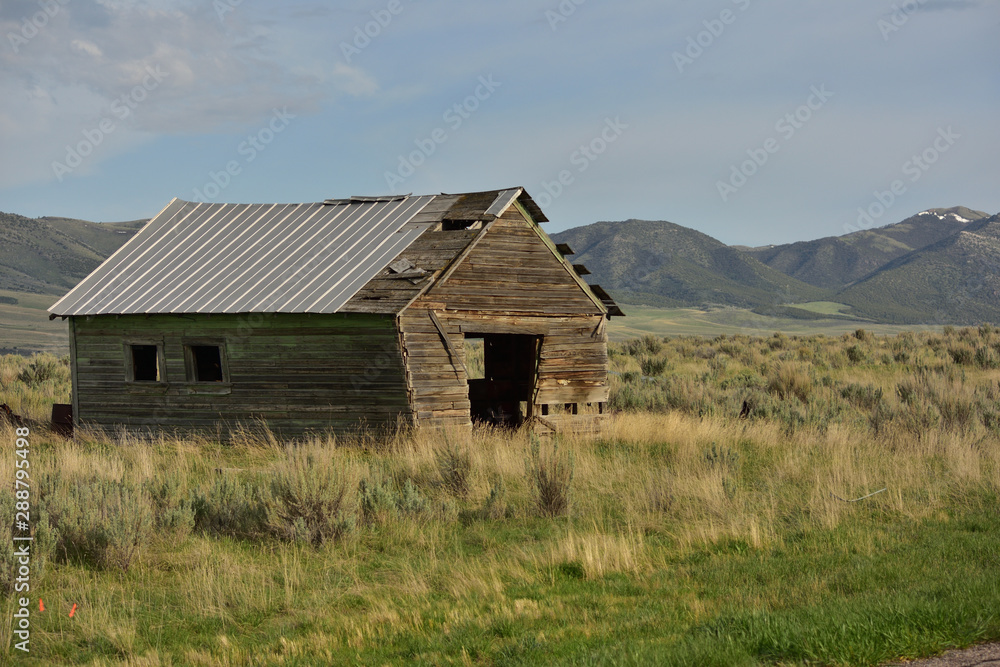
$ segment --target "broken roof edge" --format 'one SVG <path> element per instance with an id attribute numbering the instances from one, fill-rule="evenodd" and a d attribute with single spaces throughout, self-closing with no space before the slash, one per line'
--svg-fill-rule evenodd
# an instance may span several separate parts
<path id="1" fill-rule="evenodd" d="M 533 221 L 537 223 L 542 223 L 550 221 L 545 215 L 539 206 L 526 190 L 522 189 L 522 193 L 516 200 L 526 209 L 531 216 Z"/>
<path id="2" fill-rule="evenodd" d="M 411 193 L 400 195 L 370 196 L 354 196 L 344 199 L 339 199 L 333 198 L 324 200 L 322 203 L 325 205 L 333 205 L 357 203 L 363 203 L 401 201 L 407 199 L 414 195 Z"/>
<path id="3" fill-rule="evenodd" d="M 477 218 L 486 221 L 490 221 L 503 215 L 510 207 L 516 203 L 529 212 L 531 222 L 537 223 L 550 222 L 538 205 L 523 186 L 517 186 L 509 188 L 462 193 L 441 193 L 441 196 L 466 197 L 496 193 L 495 197 L 490 205 L 480 212 Z M 454 219 L 466 219 L 465 215 Z M 444 218 L 449 220 L 449 216 L 445 214 Z M 468 214 L 469 210 L 462 213 Z"/>

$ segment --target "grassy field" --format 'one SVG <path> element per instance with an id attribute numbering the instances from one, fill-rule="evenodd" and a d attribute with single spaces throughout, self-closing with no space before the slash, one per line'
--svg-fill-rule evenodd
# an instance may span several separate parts
<path id="1" fill-rule="evenodd" d="M 685 335 L 714 336 L 725 334 L 769 335 L 776 331 L 802 335 L 814 334 L 839 335 L 863 326 L 875 333 L 886 334 L 904 331 L 940 330 L 940 327 L 905 325 L 880 325 L 840 319 L 807 320 L 761 315 L 744 309 L 728 308 L 709 310 L 686 308 L 668 309 L 625 305 L 626 318 L 614 318 L 608 329 L 613 340 L 622 340 L 647 334 L 662 336 L 681 336 Z M 58 298 L 50 295 L 35 295 L 0 290 L 0 352 L 12 352 L 16 346 L 22 354 L 40 351 L 62 354 L 68 354 L 67 324 L 61 320 L 49 321 L 47 310 Z M 794 307 L 821 314 L 838 314 L 843 305 L 830 302 L 812 302 Z M 17 299 L 17 306 L 3 303 L 3 297 Z"/>
<path id="2" fill-rule="evenodd" d="M 843 314 L 850 310 L 850 305 L 827 301 L 817 301 L 799 304 L 790 304 L 791 306 L 812 312 L 821 314 L 836 315 Z"/>
<path id="3" fill-rule="evenodd" d="M 627 317 L 612 319 L 609 328 L 609 334 L 613 340 L 622 340 L 647 334 L 662 336 L 680 336 L 765 335 L 778 331 L 791 335 L 822 335 L 835 336 L 850 332 L 861 326 L 874 333 L 881 334 L 893 334 L 905 331 L 941 330 L 941 327 L 913 325 L 885 325 L 839 319 L 826 319 L 808 320 L 762 315 L 744 309 L 728 308 L 705 310 L 690 308 L 667 309 L 625 304 L 622 308 Z M 797 308 L 823 314 L 838 314 L 836 308 L 842 305 L 829 302 L 814 302 L 807 304 L 798 304 Z"/>
<path id="4" fill-rule="evenodd" d="M 403 433 L 389 439 L 323 437 L 291 447 L 275 441 L 261 425 L 251 425 L 229 445 L 198 438 L 107 438 L 89 433 L 69 442 L 38 429 L 30 440 L 38 561 L 33 561 L 31 654 L 3 656 L 16 664 L 168 665 L 463 664 L 490 665 L 873 665 L 1000 637 L 1000 331 L 985 327 L 881 337 L 863 330 L 837 337 L 785 335 L 632 339 L 612 345 L 612 415 L 603 434 L 538 441 L 526 432 L 477 431 L 470 443 L 442 432 Z M 19 397 L 29 416 L 43 418 L 47 401 L 69 399 L 65 359 L 0 358 L 0 403 Z M 13 599 L 8 595 L 0 625 L 0 641 L 10 646 Z M 0 460 L 0 479 L 14 479 L 13 457 Z M 12 501 L 3 495 L 0 509 L 9 525 Z M 0 441 L 14 442 L 12 429 L 0 427 Z"/>
<path id="5" fill-rule="evenodd" d="M 68 341 L 67 324 L 61 320 L 49 321 L 47 309 L 59 299 L 55 296 L 24 293 L 0 290 L 0 352 L 9 353 L 16 351 L 28 354 L 39 352 L 68 353 Z"/>

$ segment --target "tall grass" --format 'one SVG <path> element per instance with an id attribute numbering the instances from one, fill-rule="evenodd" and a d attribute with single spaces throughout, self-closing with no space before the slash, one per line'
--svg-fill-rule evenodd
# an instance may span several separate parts
<path id="1" fill-rule="evenodd" d="M 611 345 L 611 405 L 615 410 L 678 411 L 700 416 L 732 417 L 741 413 L 746 402 L 750 418 L 775 421 L 792 430 L 805 426 L 826 428 L 832 424 L 867 425 L 871 435 L 891 440 L 904 434 L 920 436 L 929 429 L 959 430 L 985 437 L 1000 437 L 1000 405 L 994 398 L 1000 391 L 1000 378 L 994 358 L 1000 351 L 1000 333 L 993 327 L 949 329 L 943 334 L 915 334 L 911 332 L 880 338 L 862 330 L 841 337 L 776 335 L 766 339 L 743 336 L 723 336 L 712 340 L 688 337 L 663 339 L 654 357 L 647 343 L 634 341 Z M 665 373 L 647 372 L 661 365 L 675 369 Z"/>
<path id="2" fill-rule="evenodd" d="M 7 404 L 15 414 L 40 422 L 48 422 L 51 415 L 51 404 L 56 403 L 69 403 L 71 390 L 69 362 L 69 356 L 58 357 L 47 353 L 42 353 L 29 358 L 17 355 L 0 355 L 0 404 Z"/>
<path id="3" fill-rule="evenodd" d="M 872 664 L 1000 636 L 1000 591 L 995 577 L 1000 543 L 1000 439 L 1000 374 L 985 365 L 957 363 L 949 349 L 961 344 L 998 351 L 1000 335 L 991 328 L 897 336 L 642 339 L 611 347 L 613 412 L 600 435 L 569 435 L 541 443 L 528 431 L 476 430 L 470 440 L 423 429 L 387 439 L 317 437 L 305 442 L 279 443 L 259 424 L 225 445 L 208 438 L 107 439 L 84 431 L 72 442 L 38 431 L 32 436 L 32 471 L 50 540 L 38 548 L 50 561 L 31 582 L 57 614 L 33 616 L 38 659 L 52 663 L 117 664 L 590 664 L 738 664 L 769 663 Z M 13 479 L 13 462 L 0 459 L 0 477 Z M 13 430 L 0 423 L 0 441 L 13 441 Z M 72 602 L 81 606 L 72 622 L 65 614 Z"/>

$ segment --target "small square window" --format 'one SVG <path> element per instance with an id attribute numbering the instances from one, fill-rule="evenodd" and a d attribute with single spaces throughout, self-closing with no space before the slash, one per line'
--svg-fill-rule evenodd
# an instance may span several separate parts
<path id="1" fill-rule="evenodd" d="M 193 345 L 189 347 L 191 353 L 192 367 L 195 382 L 224 382 L 221 348 L 215 345 Z"/>
<path id="2" fill-rule="evenodd" d="M 130 345 L 132 368 L 132 374 L 131 381 L 138 382 L 160 382 L 158 355 L 159 357 L 157 345 L 141 344 L 136 345 Z"/>

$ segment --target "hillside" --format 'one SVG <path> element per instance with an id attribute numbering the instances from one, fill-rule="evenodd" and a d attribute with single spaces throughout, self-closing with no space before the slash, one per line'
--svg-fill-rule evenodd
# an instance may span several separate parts
<path id="1" fill-rule="evenodd" d="M 952 236 L 976 221 L 988 217 L 988 214 L 963 207 L 945 209 L 929 209 L 900 222 L 876 229 L 859 231 L 850 234 L 782 245 L 745 249 L 749 254 L 774 269 L 812 285 L 836 290 L 863 279 L 877 271 L 893 260 Z"/>
<path id="2" fill-rule="evenodd" d="M 575 252 L 572 262 L 585 264 L 592 273 L 590 282 L 600 284 L 622 303 L 663 308 L 702 308 L 720 306 L 752 310 L 763 316 L 800 320 L 862 319 L 890 324 L 967 324 L 1000 321 L 1000 218 L 963 207 L 927 210 L 890 226 L 811 241 L 755 248 L 732 247 L 698 231 L 665 221 L 599 222 L 552 235 L 555 242 L 568 244 Z M 6 335 L 0 335 L 0 348 L 47 348 L 62 341 L 64 330 L 42 321 L 45 313 L 41 303 L 66 292 L 136 232 L 145 221 L 100 224 L 65 218 L 30 218 L 0 212 L 0 309 Z M 41 301 L 22 298 L 28 293 L 47 297 Z"/>
<path id="3" fill-rule="evenodd" d="M 665 221 L 628 220 L 624 222 L 600 222 L 552 235 L 556 243 L 567 243 L 575 252 L 573 263 L 583 263 L 594 275 L 594 282 L 611 291 L 622 302 L 668 307 L 714 304 L 746 308 L 767 308 L 782 304 L 822 300 L 831 295 L 828 291 L 805 283 L 769 267 L 750 255 L 697 231 Z"/>
<path id="4" fill-rule="evenodd" d="M 33 219 L 18 215 L 0 212 L 0 236 L 4 241 L 0 248 L 0 290 L 9 290 L 13 292 L 61 295 L 87 275 L 137 231 L 146 221 L 101 224 L 63 218 L 43 218 Z"/>
<path id="5" fill-rule="evenodd" d="M 845 289 L 836 297 L 838 301 L 851 305 L 855 313 L 885 321 L 916 323 L 921 322 L 972 324 L 984 322 L 1000 322 L 1000 215 L 967 224 L 960 231 L 926 247 L 903 256 L 889 263 L 867 278 Z"/>

